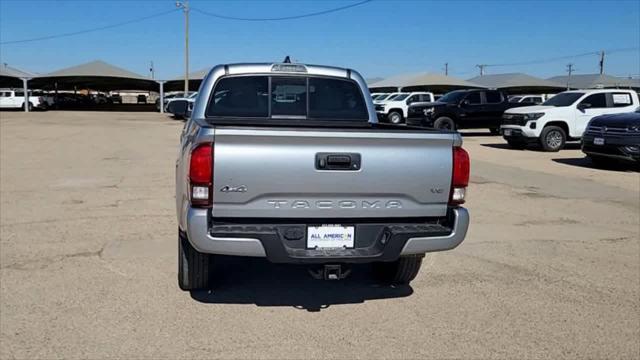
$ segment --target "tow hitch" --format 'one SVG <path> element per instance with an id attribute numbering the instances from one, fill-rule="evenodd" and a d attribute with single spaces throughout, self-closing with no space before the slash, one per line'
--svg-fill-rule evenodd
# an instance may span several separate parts
<path id="1" fill-rule="evenodd" d="M 329 264 L 322 266 L 318 267 L 314 267 L 307 269 L 312 277 L 318 280 L 324 279 L 325 280 L 340 280 L 346 278 L 351 273 L 351 269 L 339 264 Z"/>

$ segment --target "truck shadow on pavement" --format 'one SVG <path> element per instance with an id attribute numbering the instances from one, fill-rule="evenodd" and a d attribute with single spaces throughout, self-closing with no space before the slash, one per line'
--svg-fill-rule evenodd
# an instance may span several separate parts
<path id="1" fill-rule="evenodd" d="M 593 164 L 587 157 L 581 157 L 579 158 L 556 158 L 551 160 L 555 162 L 566 165 L 605 171 L 626 172 L 640 172 L 640 166 L 637 164 L 630 164 L 616 163 L 612 161 L 611 164 L 607 164 L 606 166 L 602 166 Z"/>
<path id="2" fill-rule="evenodd" d="M 371 265 L 354 265 L 350 276 L 344 280 L 336 281 L 317 280 L 312 278 L 307 271 L 307 266 L 301 265 L 277 264 L 270 263 L 266 259 L 227 257 L 220 256 L 216 259 L 215 272 L 218 280 L 212 291 L 191 291 L 191 297 L 195 300 L 203 303 L 220 304 L 254 304 L 258 306 L 289 306 L 315 313 L 332 305 L 363 303 L 368 300 L 408 297 L 413 293 L 413 289 L 408 285 L 400 286 L 392 286 L 380 284 L 374 281 Z"/>
<path id="3" fill-rule="evenodd" d="M 518 151 L 524 151 L 524 150 L 540 152 L 544 152 L 541 147 L 534 144 L 529 145 L 524 149 L 515 149 L 510 146 L 506 143 L 487 143 L 485 144 L 481 144 L 481 146 L 486 147 L 505 150 Z M 580 150 L 581 148 L 580 143 L 566 143 L 563 150 Z"/>

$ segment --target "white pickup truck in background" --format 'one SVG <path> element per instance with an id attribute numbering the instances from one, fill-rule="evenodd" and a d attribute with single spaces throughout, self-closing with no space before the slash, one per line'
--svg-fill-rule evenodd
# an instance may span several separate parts
<path id="1" fill-rule="evenodd" d="M 524 148 L 530 143 L 538 143 L 546 151 L 560 151 L 568 140 L 580 140 L 590 120 L 595 117 L 600 115 L 633 112 L 639 105 L 638 95 L 634 90 L 614 89 L 597 89 L 595 90 L 581 90 L 567 91 L 556 95 L 540 105 L 514 108 L 504 111 L 501 129 L 504 138 L 512 148 Z"/>
<path id="2" fill-rule="evenodd" d="M 0 89 L 0 108 L 5 109 L 24 109 L 25 105 L 25 101 L 24 90 L 5 89 Z M 48 102 L 42 97 L 29 95 L 28 106 L 30 111 L 35 108 L 44 109 L 48 108 Z"/>
<path id="3" fill-rule="evenodd" d="M 393 123 L 394 124 L 399 124 L 405 122 L 408 117 L 408 109 L 411 104 L 421 102 L 430 103 L 435 101 L 433 93 L 429 92 L 411 92 L 409 93 L 400 93 L 398 94 L 390 100 L 375 104 L 375 109 L 380 121 Z"/>

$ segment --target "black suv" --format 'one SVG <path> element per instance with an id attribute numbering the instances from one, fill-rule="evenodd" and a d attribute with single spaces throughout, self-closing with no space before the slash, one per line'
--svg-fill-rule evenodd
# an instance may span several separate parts
<path id="1" fill-rule="evenodd" d="M 412 125 L 454 130 L 460 128 L 489 128 L 493 134 L 499 133 L 503 112 L 509 108 L 525 106 L 529 104 L 509 103 L 507 96 L 502 91 L 473 89 L 474 90 L 460 90 L 449 92 L 433 103 L 422 103 L 409 106 L 407 124 Z"/>

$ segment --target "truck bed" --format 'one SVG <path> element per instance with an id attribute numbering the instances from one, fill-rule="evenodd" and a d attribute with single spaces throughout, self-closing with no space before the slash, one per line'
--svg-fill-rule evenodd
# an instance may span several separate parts
<path id="1" fill-rule="evenodd" d="M 324 128 L 213 126 L 214 157 L 212 218 L 336 218 L 431 217 L 444 216 L 447 210 L 452 168 L 452 146 L 461 139 L 456 134 L 426 130 L 373 127 L 365 128 Z M 334 167 L 329 163 L 333 160 L 338 161 Z M 323 157 L 327 164 L 322 168 Z"/>

